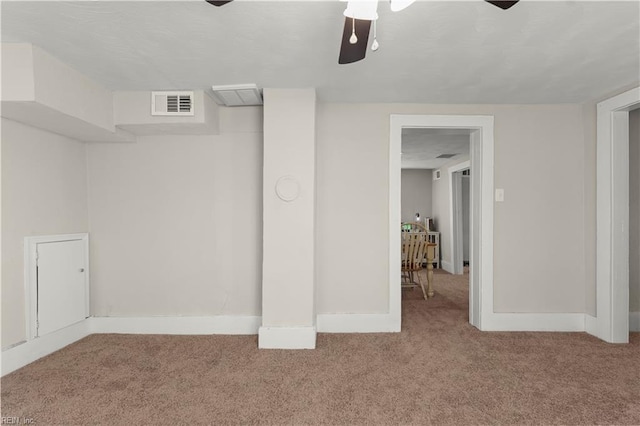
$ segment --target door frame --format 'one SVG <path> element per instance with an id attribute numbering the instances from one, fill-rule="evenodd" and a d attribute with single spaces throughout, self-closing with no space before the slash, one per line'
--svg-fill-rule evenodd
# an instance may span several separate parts
<path id="1" fill-rule="evenodd" d="M 610 343 L 627 343 L 629 338 L 629 237 L 628 233 L 629 219 L 629 111 L 640 107 L 640 86 L 603 101 L 597 104 L 596 187 L 597 220 L 596 229 L 596 317 L 586 320 L 586 331 Z"/>
<path id="2" fill-rule="evenodd" d="M 471 161 L 465 161 L 465 162 L 452 166 L 448 170 L 450 186 L 450 224 L 452 271 L 453 274 L 463 274 L 464 270 L 463 266 L 462 219 L 462 176 L 454 173 L 460 172 L 466 169 L 470 169 Z M 454 176 L 457 177 L 454 183 Z M 458 175 L 461 179 L 457 179 Z"/>
<path id="3" fill-rule="evenodd" d="M 37 337 L 37 328 L 36 324 L 37 318 L 37 248 L 38 244 L 72 241 L 76 241 L 80 240 L 84 242 L 85 254 L 85 308 L 86 316 L 90 315 L 90 280 L 89 257 L 89 237 L 88 233 L 79 233 L 77 234 L 67 234 L 44 236 L 30 236 L 24 238 L 24 269 L 25 319 L 26 339 L 31 340 Z"/>
<path id="4" fill-rule="evenodd" d="M 492 322 L 494 313 L 493 304 L 493 210 L 494 162 L 494 116 L 456 115 L 404 115 L 392 114 L 390 118 L 389 216 L 389 313 L 395 329 L 400 330 L 401 324 L 401 287 L 400 282 L 401 256 L 401 141 L 403 128 L 440 128 L 481 130 L 472 133 L 470 150 L 472 182 L 472 198 L 471 202 L 472 222 L 470 240 L 471 260 L 469 322 L 481 330 L 487 329 Z"/>

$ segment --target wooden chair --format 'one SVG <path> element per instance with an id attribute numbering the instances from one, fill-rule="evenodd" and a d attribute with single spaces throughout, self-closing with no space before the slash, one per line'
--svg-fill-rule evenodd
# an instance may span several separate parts
<path id="1" fill-rule="evenodd" d="M 418 222 L 402 223 L 401 233 L 402 237 L 402 288 L 414 288 L 420 285 L 425 301 L 428 297 L 428 295 L 419 273 L 423 268 L 423 263 L 429 265 L 427 258 L 427 253 L 429 244 L 427 231 L 425 227 Z"/>

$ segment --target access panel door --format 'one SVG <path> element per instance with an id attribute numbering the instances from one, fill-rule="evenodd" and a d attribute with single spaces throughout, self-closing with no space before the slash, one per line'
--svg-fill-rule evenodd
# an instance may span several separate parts
<path id="1" fill-rule="evenodd" d="M 37 245 L 37 335 L 41 336 L 60 329 L 85 319 L 88 315 L 86 279 L 85 250 L 85 242 L 81 240 L 73 240 L 57 242 L 41 243 Z"/>

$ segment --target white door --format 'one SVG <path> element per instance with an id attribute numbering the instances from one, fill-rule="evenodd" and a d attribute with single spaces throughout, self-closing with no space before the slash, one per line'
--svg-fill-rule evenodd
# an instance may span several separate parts
<path id="1" fill-rule="evenodd" d="M 37 244 L 37 335 L 41 336 L 60 329 L 85 319 L 88 315 L 86 282 L 85 247 L 85 242 L 80 240 L 43 243 Z"/>

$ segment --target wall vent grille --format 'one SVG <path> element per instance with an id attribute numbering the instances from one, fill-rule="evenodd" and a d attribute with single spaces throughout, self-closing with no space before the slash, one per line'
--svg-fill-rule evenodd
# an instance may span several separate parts
<path id="1" fill-rule="evenodd" d="M 151 114 L 157 116 L 193 116 L 195 112 L 193 106 L 193 91 L 183 92 L 167 91 L 159 92 L 157 91 L 152 93 L 151 102 Z"/>
<path id="2" fill-rule="evenodd" d="M 212 86 L 214 100 L 220 105 L 229 107 L 244 106 L 254 106 L 263 105 L 262 95 L 260 89 L 254 84 L 240 84 L 236 85 Z"/>

